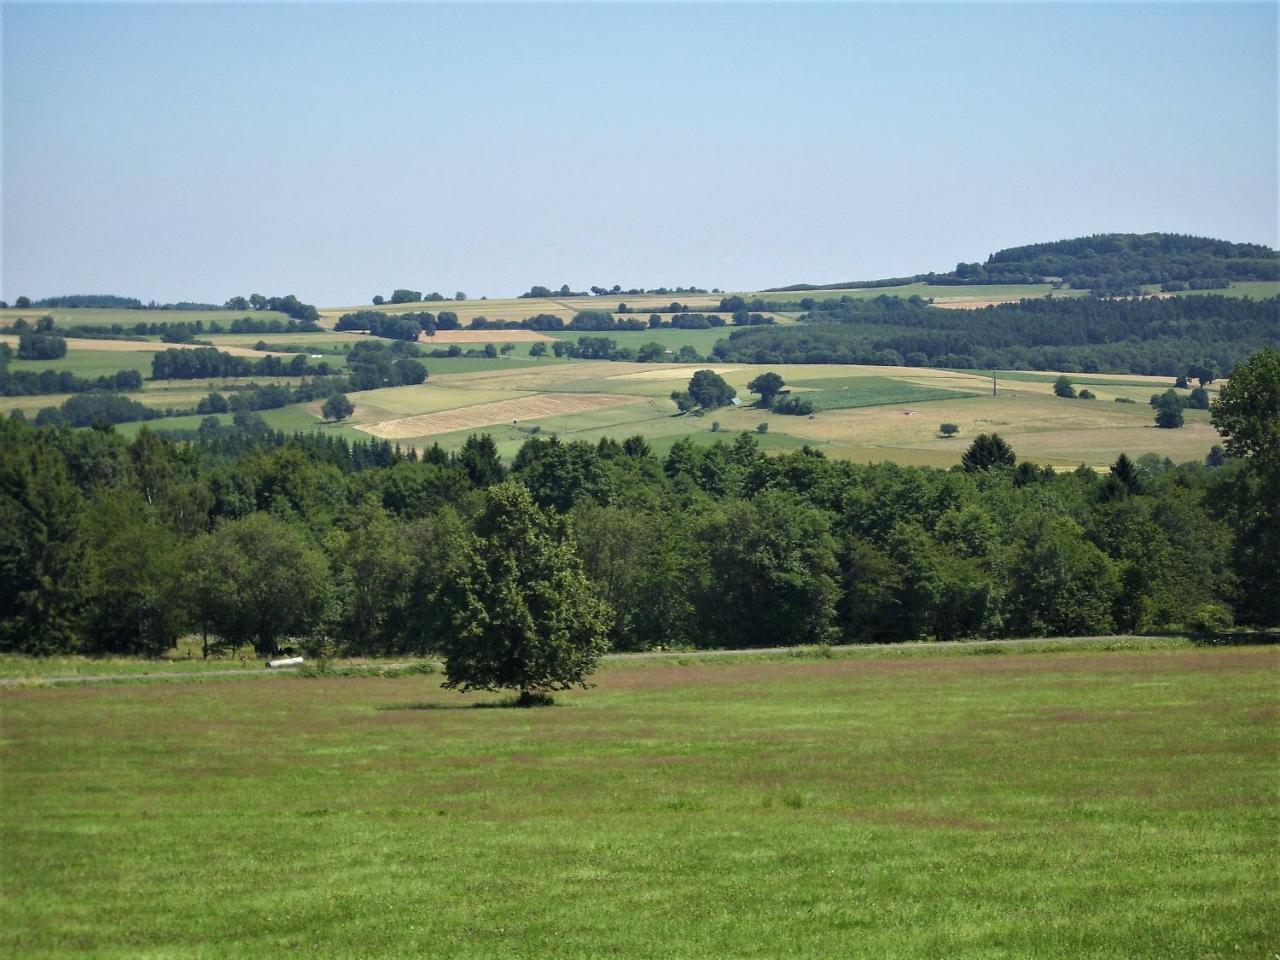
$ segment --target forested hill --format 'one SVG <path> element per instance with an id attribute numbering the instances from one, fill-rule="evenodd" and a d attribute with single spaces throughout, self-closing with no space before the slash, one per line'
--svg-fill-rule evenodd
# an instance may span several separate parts
<path id="1" fill-rule="evenodd" d="M 1122 234 L 1118 232 L 1003 249 L 989 256 L 984 263 L 959 263 L 954 271 L 875 281 L 846 282 L 822 285 L 798 284 L 776 290 L 789 291 L 888 286 L 911 282 L 948 285 L 1062 282 L 1077 289 L 1088 289 L 1099 295 L 1118 295 L 1141 292 L 1142 285 L 1159 284 L 1166 290 L 1225 288 L 1232 280 L 1280 280 L 1280 252 L 1265 246 L 1169 233 Z"/>
<path id="2" fill-rule="evenodd" d="M 1042 298 L 972 310 L 943 310 L 922 302 L 883 295 L 872 299 L 846 297 L 818 302 L 796 325 L 736 329 L 712 349 L 719 361 L 770 363 L 858 363 L 969 368 L 1075 370 L 1176 376 L 1186 371 L 1191 363 L 1209 362 L 1223 374 L 1256 349 L 1280 344 L 1280 298 L 1252 300 L 1214 295 L 1142 299 Z"/>

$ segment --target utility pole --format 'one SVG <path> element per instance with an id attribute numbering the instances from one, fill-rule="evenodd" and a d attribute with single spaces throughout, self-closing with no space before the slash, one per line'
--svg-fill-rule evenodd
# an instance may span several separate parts
<path id="1" fill-rule="evenodd" d="M 993 374 L 992 381 L 992 388 L 993 396 L 996 396 L 997 390 L 997 383 L 996 378 Z"/>

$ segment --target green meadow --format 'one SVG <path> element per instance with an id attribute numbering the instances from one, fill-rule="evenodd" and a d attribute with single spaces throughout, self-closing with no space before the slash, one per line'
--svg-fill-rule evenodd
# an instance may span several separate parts
<path id="1" fill-rule="evenodd" d="M 831 378 L 797 381 L 802 390 L 796 391 L 796 396 L 808 401 L 817 411 L 912 403 L 960 398 L 977 395 L 969 392 L 934 386 L 926 386 L 908 381 L 884 376 L 867 376 L 863 377 Z"/>
<path id="2" fill-rule="evenodd" d="M 703 356 L 709 355 L 715 343 L 727 337 L 734 327 L 728 326 L 708 329 L 680 329 L 668 327 L 652 328 L 645 330 L 615 332 L 568 330 L 550 331 L 549 336 L 576 343 L 580 337 L 598 337 L 612 339 L 621 348 L 637 349 L 643 345 L 655 342 L 675 352 L 682 346 L 691 346 Z M 670 315 L 664 315 L 664 319 L 669 319 Z"/>
<path id="3" fill-rule="evenodd" d="M 504 709 L 499 697 L 442 691 L 438 676 L 229 679 L 169 683 L 0 689 L 3 877 L 0 951 L 11 957 L 686 957 L 1071 958 L 1266 957 L 1280 939 L 1277 899 L 1277 649 L 1264 647 L 1023 653 L 982 643 L 923 658 L 886 655 L 627 662 L 602 668 L 596 688 L 563 695 L 552 709 Z"/>
<path id="4" fill-rule="evenodd" d="M 69 349 L 65 357 L 48 360 L 23 360 L 15 359 L 10 362 L 10 369 L 14 371 L 42 371 L 47 369 L 59 371 L 69 371 L 81 378 L 94 378 L 126 370 L 136 370 L 146 377 L 151 374 L 154 351 L 105 351 Z M 76 341 L 70 341 L 73 348 Z"/>

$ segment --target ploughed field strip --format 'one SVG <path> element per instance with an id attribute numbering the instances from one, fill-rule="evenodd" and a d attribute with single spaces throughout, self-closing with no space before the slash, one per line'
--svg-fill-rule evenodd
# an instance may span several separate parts
<path id="1" fill-rule="evenodd" d="M 513 421 L 525 421 L 579 413 L 613 406 L 645 402 L 645 397 L 607 394 L 573 394 L 553 393 L 544 395 L 479 404 L 445 412 L 401 418 L 356 426 L 360 430 L 382 439 L 403 439 L 451 432 Z"/>

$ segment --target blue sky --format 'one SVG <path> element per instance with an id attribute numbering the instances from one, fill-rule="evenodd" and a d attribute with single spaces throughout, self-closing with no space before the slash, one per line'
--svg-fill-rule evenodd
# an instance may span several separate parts
<path id="1" fill-rule="evenodd" d="M 956 4 L 828 5 L 56 4 L 3 6 L 3 297 L 106 292 L 165 300 L 289 293 L 322 304 L 358 303 L 398 286 L 503 297 L 539 284 L 696 285 L 728 289 L 901 275 L 982 259 L 1000 247 L 1098 232 L 1165 230 L 1277 245 L 1277 5 Z"/>

